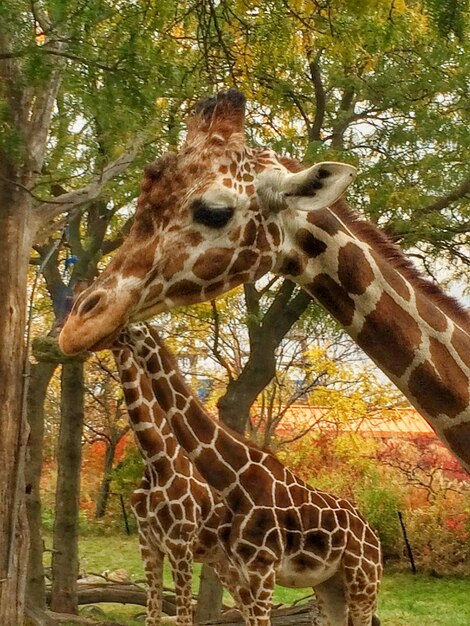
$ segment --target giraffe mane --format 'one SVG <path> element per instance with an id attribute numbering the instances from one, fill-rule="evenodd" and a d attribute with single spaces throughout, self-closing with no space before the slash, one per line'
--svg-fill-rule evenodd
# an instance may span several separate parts
<path id="1" fill-rule="evenodd" d="M 334 214 L 344 220 L 352 232 L 365 241 L 376 251 L 388 261 L 416 288 L 453 319 L 463 325 L 464 329 L 470 330 L 470 312 L 457 299 L 444 293 L 439 285 L 422 276 L 416 267 L 404 254 L 400 247 L 393 242 L 387 235 L 372 223 L 363 219 L 355 213 L 346 201 L 338 200 L 332 207 Z"/>

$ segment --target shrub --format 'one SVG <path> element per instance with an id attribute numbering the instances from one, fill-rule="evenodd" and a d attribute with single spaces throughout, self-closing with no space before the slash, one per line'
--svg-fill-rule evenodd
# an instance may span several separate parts
<path id="1" fill-rule="evenodd" d="M 397 511 L 401 509 L 403 504 L 403 495 L 398 488 L 392 486 L 386 487 L 373 484 L 360 488 L 356 493 L 356 499 L 357 505 L 363 515 L 378 533 L 381 541 L 384 559 L 401 557 L 403 551 L 402 549 L 403 543 Z"/>
<path id="2" fill-rule="evenodd" d="M 470 510 L 468 499 L 462 498 L 459 503 L 456 498 L 443 498 L 431 505 L 421 508 L 410 508 L 406 515 L 409 538 L 418 568 L 441 575 L 450 574 L 459 574 L 464 575 L 470 573 Z"/>

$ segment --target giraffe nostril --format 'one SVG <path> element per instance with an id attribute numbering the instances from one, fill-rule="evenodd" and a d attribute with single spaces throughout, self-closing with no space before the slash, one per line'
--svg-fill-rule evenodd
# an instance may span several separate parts
<path id="1" fill-rule="evenodd" d="M 99 293 L 94 293 L 87 297 L 81 304 L 77 312 L 78 316 L 82 316 L 96 309 L 99 304 L 103 301 L 105 295 L 104 291 Z"/>

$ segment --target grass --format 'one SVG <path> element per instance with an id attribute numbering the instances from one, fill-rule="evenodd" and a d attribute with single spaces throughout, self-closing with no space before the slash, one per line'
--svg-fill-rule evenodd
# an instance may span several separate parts
<path id="1" fill-rule="evenodd" d="M 470 578 L 459 577 L 437 578 L 423 574 L 413 576 L 409 573 L 397 572 L 386 572 L 380 596 L 379 610 L 382 626 L 470 626 Z M 100 573 L 104 570 L 126 569 L 134 580 L 143 578 L 143 570 L 138 549 L 137 537 L 98 535 L 88 534 L 81 537 L 79 551 L 82 571 Z M 128 626 L 142 626 L 142 620 L 135 617 L 143 612 L 140 607 L 108 604 L 99 606 L 103 618 L 116 620 Z M 289 604 L 310 594 L 310 589 L 289 589 L 277 587 L 275 593 L 275 602 Z M 169 569 L 165 567 L 165 584 L 171 588 L 172 581 Z M 199 578 L 195 575 L 194 586 L 196 591 Z M 197 564 L 196 573 L 200 570 Z"/>

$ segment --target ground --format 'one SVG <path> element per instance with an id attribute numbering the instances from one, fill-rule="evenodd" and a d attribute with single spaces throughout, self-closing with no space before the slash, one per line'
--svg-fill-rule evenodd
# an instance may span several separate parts
<path id="1" fill-rule="evenodd" d="M 385 574 L 380 598 L 379 615 L 383 626 L 468 626 L 470 622 L 470 577 L 464 578 L 455 577 L 437 578 L 422 573 L 414 576 L 410 573 L 388 570 Z M 124 568 L 129 572 L 134 580 L 143 578 L 143 572 L 138 550 L 137 537 L 120 535 L 102 536 L 93 534 L 81 536 L 79 550 L 82 569 L 89 573 L 99 573 L 105 570 Z M 135 617 L 143 612 L 140 607 L 107 604 L 100 607 L 104 612 L 103 618 L 114 619 L 129 626 L 142 626 L 143 621 Z M 289 604 L 298 599 L 308 596 L 311 590 L 294 590 L 277 587 L 275 595 L 275 602 Z M 166 568 L 165 579 L 167 586 L 172 586 L 171 575 Z M 195 577 L 196 586 L 199 580 Z"/>

